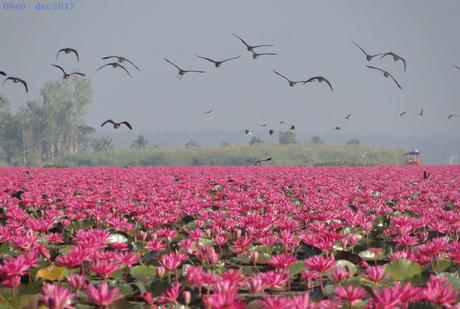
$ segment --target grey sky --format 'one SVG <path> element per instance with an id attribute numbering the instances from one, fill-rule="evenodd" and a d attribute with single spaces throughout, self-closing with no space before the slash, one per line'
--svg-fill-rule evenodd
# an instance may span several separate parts
<path id="1" fill-rule="evenodd" d="M 0 52 L 0 69 L 29 81 L 30 92 L 24 96 L 22 88 L 9 83 L 0 86 L 0 90 L 17 106 L 38 98 L 38 92 L 46 81 L 61 78 L 61 73 L 49 65 L 54 63 L 57 50 L 64 47 L 75 47 L 80 53 L 80 63 L 71 55 L 61 55 L 57 62 L 69 71 L 74 69 L 86 73 L 92 81 L 94 92 L 93 102 L 88 113 L 88 123 L 95 127 L 108 117 L 118 120 L 129 120 L 137 131 L 148 130 L 257 129 L 260 122 L 269 122 L 275 130 L 280 119 L 294 124 L 300 133 L 329 134 L 337 124 L 348 134 L 376 133 L 405 134 L 418 134 L 446 133 L 460 135 L 460 119 L 447 120 L 448 113 L 460 114 L 460 71 L 452 67 L 460 64 L 460 18 L 460 1 L 370 1 L 240 0 L 222 1 L 208 0 L 128 1 L 86 0 L 77 2 L 72 11 L 37 11 L 33 9 L 14 11 L 0 7 L 0 26 L 2 37 Z M 108 55 L 123 55 L 135 63 L 143 70 L 139 72 L 126 64 L 134 78 L 129 78 L 124 72 L 108 68 L 95 72 L 105 62 L 99 58 Z M 353 39 L 370 53 L 394 51 L 407 59 L 407 71 L 389 57 L 368 63 L 361 52 L 352 44 Z M 322 75 L 330 80 L 334 88 L 333 94 L 325 84 L 313 83 L 290 88 L 286 81 L 273 74 L 272 68 L 295 80 Z M 231 33 L 236 33 L 252 44 L 274 43 L 275 47 L 259 49 L 279 54 L 253 60 L 242 44 Z M 174 68 L 162 60 L 164 56 L 184 68 L 205 70 L 207 74 L 188 74 L 180 81 Z M 218 70 L 195 54 L 218 59 L 241 55 L 240 59 L 225 64 Z M 366 63 L 384 68 L 396 77 L 404 89 L 400 90 L 380 73 L 366 68 Z M 415 116 L 422 107 L 426 110 L 423 118 Z M 349 122 L 341 118 L 348 113 L 353 113 Z M 215 108 L 214 114 L 206 116 L 203 112 Z M 37 3 L 13 0 L 0 2 L 27 3 Z M 399 112 L 407 111 L 406 117 L 400 119 Z"/>

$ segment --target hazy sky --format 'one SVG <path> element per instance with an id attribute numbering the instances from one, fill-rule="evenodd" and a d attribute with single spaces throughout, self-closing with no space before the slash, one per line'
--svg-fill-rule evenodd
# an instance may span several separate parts
<path id="1" fill-rule="evenodd" d="M 39 91 L 46 81 L 60 79 L 61 73 L 49 64 L 58 63 L 69 71 L 76 70 L 86 73 L 92 82 L 94 97 L 88 113 L 88 124 L 96 127 L 107 118 L 130 121 L 137 131 L 222 129 L 226 130 L 257 129 L 260 122 L 268 122 L 277 130 L 280 119 L 295 124 L 299 132 L 330 133 L 336 125 L 341 126 L 344 133 L 366 133 L 413 134 L 450 133 L 460 136 L 460 118 L 447 121 L 447 114 L 460 114 L 460 71 L 452 67 L 460 64 L 460 1 L 427 1 L 423 0 L 397 1 L 311 1 L 233 0 L 225 1 L 207 0 L 159 1 L 153 0 L 133 1 L 79 0 L 71 11 L 38 11 L 33 8 L 34 1 L 2 1 L 0 9 L 1 46 L 0 51 L 0 69 L 29 81 L 30 92 L 25 95 L 22 88 L 9 82 L 0 87 L 0 91 L 17 107 L 29 100 L 38 100 Z M 122 70 L 107 68 L 95 70 L 105 62 L 100 58 L 108 55 L 126 56 L 141 68 L 141 72 L 126 64 L 134 78 L 129 78 Z M 407 72 L 403 71 L 402 63 L 396 63 L 389 57 L 368 62 L 351 40 L 356 41 L 370 53 L 394 51 L 407 59 Z M 274 43 L 275 47 L 259 49 L 279 54 L 253 60 L 251 55 L 231 33 L 236 33 L 252 44 Z M 272 68 L 297 81 L 321 74 L 330 80 L 334 88 L 333 94 L 325 84 L 314 83 L 289 87 L 287 82 L 274 74 Z M 177 71 L 164 61 L 163 56 L 168 58 L 184 68 L 205 70 L 207 74 L 188 74 L 181 80 L 176 79 Z M 195 54 L 218 59 L 241 55 L 240 59 L 226 63 L 218 70 Z M 365 68 L 366 63 L 386 69 L 397 78 L 404 89 L 400 90 L 390 79 L 385 79 L 381 73 Z M 64 47 L 74 47 L 80 52 L 80 63 L 73 56 L 61 54 L 56 63 L 56 51 Z M 33 7 L 26 10 L 6 10 L 5 3 L 29 3 Z M 416 115 L 423 107 L 426 113 L 423 118 Z M 341 117 L 352 112 L 351 120 L 346 121 Z M 202 112 L 215 108 L 214 114 L 206 115 Z M 398 116 L 403 111 L 408 113 L 403 119 Z"/>

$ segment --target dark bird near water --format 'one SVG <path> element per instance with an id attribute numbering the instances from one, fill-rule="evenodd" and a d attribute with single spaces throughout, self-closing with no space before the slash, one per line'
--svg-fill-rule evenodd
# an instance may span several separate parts
<path id="1" fill-rule="evenodd" d="M 57 59 L 60 53 L 63 52 L 66 54 L 73 53 L 76 55 L 77 59 L 78 62 L 79 60 L 79 55 L 77 51 L 75 49 L 71 48 L 63 48 L 58 51 L 56 55 L 56 59 Z"/>
<path id="2" fill-rule="evenodd" d="M 127 73 L 129 77 L 132 77 L 128 70 L 122 65 L 117 62 L 112 62 L 114 63 L 109 63 L 104 65 L 97 69 L 97 71 L 98 71 L 107 66 L 112 66 L 112 68 L 121 68 Z"/>
<path id="3" fill-rule="evenodd" d="M 269 44 L 255 45 L 250 45 L 246 42 L 240 37 L 234 33 L 232 34 L 239 39 L 246 47 L 249 52 L 251 52 L 256 48 L 263 47 L 267 47 L 274 46 L 273 44 Z"/>
<path id="4" fill-rule="evenodd" d="M 454 66 L 454 67 L 460 70 L 460 67 L 455 65 Z"/>
<path id="5" fill-rule="evenodd" d="M 274 73 L 279 76 L 283 78 L 288 81 L 290 87 L 292 87 L 299 83 L 304 83 L 304 85 L 306 81 L 293 81 L 281 74 L 275 70 L 273 70 Z"/>
<path id="6" fill-rule="evenodd" d="M 83 76 L 87 76 L 85 74 L 78 72 L 74 72 L 69 74 L 65 72 L 65 71 L 62 67 L 58 65 L 52 64 L 52 66 L 53 66 L 60 69 L 62 71 L 63 75 L 63 79 L 68 79 L 72 76 L 70 75 L 79 75 L 85 77 Z"/>
<path id="7" fill-rule="evenodd" d="M 374 57 L 382 55 L 382 53 L 377 54 L 373 55 L 368 54 L 362 47 L 355 42 L 353 41 L 354 44 L 365 54 L 366 58 L 367 61 L 371 61 Z"/>
<path id="8" fill-rule="evenodd" d="M 206 110 L 205 114 L 209 114 L 215 110 L 213 109 L 211 109 L 207 111 Z"/>
<path id="9" fill-rule="evenodd" d="M 117 59 L 118 63 L 128 62 L 129 63 L 133 66 L 139 71 L 141 70 L 131 61 L 124 57 L 120 56 L 107 56 L 102 58 L 104 60 L 108 59 L 115 58 Z"/>
<path id="10" fill-rule="evenodd" d="M 179 67 L 175 64 L 169 60 L 165 58 L 163 58 L 165 61 L 172 65 L 178 70 L 178 74 L 177 78 L 180 79 L 185 75 L 185 73 L 193 72 L 196 73 L 205 73 L 205 71 L 195 70 L 184 70 Z"/>
<path id="11" fill-rule="evenodd" d="M 430 176 L 430 173 L 425 170 L 423 174 L 423 176 L 424 180 L 428 180 Z"/>
<path id="12" fill-rule="evenodd" d="M 266 159 L 250 160 L 246 160 L 249 162 L 254 163 L 254 165 L 261 165 L 262 162 L 270 161 L 273 159 L 270 157 Z"/>
<path id="13" fill-rule="evenodd" d="M 283 125 L 285 122 L 286 121 L 281 121 L 280 120 L 279 125 Z"/>
<path id="14" fill-rule="evenodd" d="M 0 71 L 0 75 L 6 76 L 7 75 L 4 71 Z"/>
<path id="15" fill-rule="evenodd" d="M 132 130 L 132 126 L 127 121 L 119 122 L 120 123 L 112 121 L 114 120 L 109 119 L 102 123 L 101 126 L 102 128 L 105 124 L 110 123 L 111 123 L 114 129 L 118 129 L 123 124 L 127 126 L 130 130 Z"/>
<path id="16" fill-rule="evenodd" d="M 269 135 L 273 135 L 274 131 L 275 130 L 271 129 L 269 131 Z"/>
<path id="17" fill-rule="evenodd" d="M 381 57 L 381 58 L 385 58 L 384 57 L 389 55 L 393 57 L 393 59 L 395 62 L 400 61 L 402 61 L 404 66 L 404 71 L 406 71 L 406 60 L 398 55 L 392 52 L 386 52 L 388 53 L 384 53 Z"/>
<path id="18" fill-rule="evenodd" d="M 10 80 L 14 83 L 19 83 L 23 84 L 23 85 L 27 93 L 28 91 L 28 86 L 26 82 L 22 79 L 15 77 L 9 77 L 5 79 L 2 84 L 3 84 L 7 81 Z"/>
<path id="19" fill-rule="evenodd" d="M 268 55 L 269 56 L 273 55 L 277 55 L 277 53 L 266 53 L 268 52 L 262 53 L 257 53 L 254 51 L 252 51 L 252 55 L 253 59 L 256 59 L 260 56 L 264 56 Z"/>
<path id="20" fill-rule="evenodd" d="M 195 55 L 200 58 L 208 61 L 214 64 L 216 68 L 218 68 L 224 63 L 228 61 L 240 58 L 240 56 L 233 57 L 218 61 L 219 60 L 214 60 L 209 58 L 198 55 Z"/>
<path id="21" fill-rule="evenodd" d="M 352 114 L 350 112 L 348 115 L 344 117 L 344 119 L 349 120 Z"/>
<path id="22" fill-rule="evenodd" d="M 407 112 L 403 112 L 399 114 L 400 117 L 404 116 Z"/>
<path id="23" fill-rule="evenodd" d="M 454 117 L 460 117 L 460 115 L 452 114 L 448 115 L 448 119 L 447 117 L 448 120 Z"/>
<path id="24" fill-rule="evenodd" d="M 389 78 L 387 77 L 391 77 L 397 86 L 401 89 L 404 89 L 401 86 L 393 76 L 388 72 L 382 69 L 372 66 L 365 66 L 371 69 L 377 70 L 383 72 L 384 77 Z"/>
<path id="25" fill-rule="evenodd" d="M 290 130 L 295 130 L 295 125 L 291 125 Z"/>
<path id="26" fill-rule="evenodd" d="M 338 126 L 337 126 L 333 129 L 338 130 L 342 129 Z"/>
<path id="27" fill-rule="evenodd" d="M 248 135 L 252 136 L 253 135 L 251 131 L 247 129 L 245 129 L 244 132 L 247 136 Z"/>
<path id="28" fill-rule="evenodd" d="M 421 111 L 416 115 L 420 116 L 423 116 L 424 110 L 425 109 L 421 109 Z"/>
<path id="29" fill-rule="evenodd" d="M 304 84 L 315 81 L 316 80 L 320 83 L 324 82 L 323 81 L 327 83 L 332 92 L 333 92 L 333 89 L 331 83 L 325 78 L 321 76 L 317 76 L 313 77 L 303 82 Z"/>

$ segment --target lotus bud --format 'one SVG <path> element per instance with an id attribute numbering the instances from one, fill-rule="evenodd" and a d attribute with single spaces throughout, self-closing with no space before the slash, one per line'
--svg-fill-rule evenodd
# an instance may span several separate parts
<path id="1" fill-rule="evenodd" d="M 187 290 L 183 292 L 184 302 L 184 304 L 188 306 L 191 302 L 191 292 Z"/>
<path id="2" fill-rule="evenodd" d="M 163 278 L 165 274 L 166 269 L 164 269 L 166 268 L 162 266 L 158 266 L 156 269 L 156 273 L 159 278 Z"/>
<path id="3" fill-rule="evenodd" d="M 251 251 L 249 254 L 252 260 L 254 265 L 256 265 L 259 255 L 259 252 L 257 251 Z"/>

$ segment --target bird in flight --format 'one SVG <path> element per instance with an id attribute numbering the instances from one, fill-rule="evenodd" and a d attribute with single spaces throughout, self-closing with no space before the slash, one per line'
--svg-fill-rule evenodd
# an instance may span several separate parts
<path id="1" fill-rule="evenodd" d="M 240 58 L 240 56 L 233 57 L 218 61 L 219 60 L 214 60 L 209 58 L 198 55 L 195 55 L 200 58 L 208 61 L 214 64 L 216 68 L 218 68 L 224 63 L 228 61 Z"/>
<path id="2" fill-rule="evenodd" d="M 304 83 L 307 81 L 293 81 L 289 79 L 275 70 L 273 70 L 274 73 L 279 76 L 283 78 L 288 81 L 290 87 L 292 87 L 299 83 Z"/>
<path id="3" fill-rule="evenodd" d="M 388 72 L 382 69 L 372 66 L 365 66 L 371 69 L 377 70 L 383 72 L 384 77 L 387 77 L 385 78 L 391 77 L 397 86 L 401 89 L 404 89 L 401 86 L 393 76 Z"/>
<path id="4" fill-rule="evenodd" d="M 338 130 L 342 129 L 338 126 L 337 126 L 333 129 Z"/>
<path id="5" fill-rule="evenodd" d="M 118 129 L 123 124 L 127 126 L 130 130 L 132 130 L 132 126 L 127 121 L 119 122 L 120 123 L 112 121 L 114 120 L 109 119 L 107 120 L 101 124 L 101 127 L 108 123 L 111 123 L 114 129 Z"/>
<path id="6" fill-rule="evenodd" d="M 205 71 L 195 70 L 184 70 L 179 67 L 175 64 L 169 60 L 165 58 L 163 58 L 165 61 L 172 65 L 178 70 L 178 74 L 177 78 L 180 79 L 185 75 L 185 73 L 191 72 L 198 73 L 205 73 Z"/>
<path id="7" fill-rule="evenodd" d="M 460 117 L 460 115 L 452 114 L 448 115 L 448 119 L 447 117 L 448 120 L 454 117 Z"/>
<path id="8" fill-rule="evenodd" d="M 321 76 L 316 76 L 314 77 L 313 77 L 303 82 L 304 84 L 304 85 L 309 82 L 311 82 L 315 80 L 316 80 L 320 83 L 324 82 L 323 81 L 327 83 L 333 93 L 333 89 L 331 83 L 325 78 Z"/>
<path id="9" fill-rule="evenodd" d="M 215 110 L 213 109 L 211 109 L 209 110 L 203 113 L 208 114 L 209 114 Z"/>
<path id="10" fill-rule="evenodd" d="M 108 63 L 104 65 L 97 69 L 97 71 L 98 71 L 107 66 L 112 66 L 112 68 L 118 68 L 118 67 L 123 69 L 128 75 L 130 77 L 132 77 L 128 70 L 122 65 L 117 62 L 111 62 L 113 63 Z"/>
<path id="11" fill-rule="evenodd" d="M 1 71 L 0 70 L 0 75 L 6 76 L 7 74 L 5 72 Z"/>
<path id="12" fill-rule="evenodd" d="M 5 79 L 2 84 L 3 84 L 7 81 L 10 80 L 14 83 L 19 83 L 23 84 L 23 85 L 27 93 L 28 91 L 28 86 L 26 82 L 22 79 L 15 77 L 9 77 Z"/>
<path id="13" fill-rule="evenodd" d="M 421 109 L 421 111 L 416 115 L 420 116 L 423 116 L 424 110 L 425 109 Z"/>
<path id="14" fill-rule="evenodd" d="M 403 113 L 400 113 L 399 117 L 400 115 L 400 117 L 404 116 L 407 112 L 401 112 Z"/>
<path id="15" fill-rule="evenodd" d="M 363 48 L 354 41 L 352 42 L 365 54 L 366 58 L 367 61 L 371 61 L 374 57 L 382 55 L 382 53 L 377 54 L 373 55 L 368 54 Z"/>
<path id="16" fill-rule="evenodd" d="M 291 125 L 290 130 L 295 130 L 295 125 Z"/>
<path id="17" fill-rule="evenodd" d="M 455 65 L 454 66 L 454 67 L 460 70 L 460 67 Z"/>
<path id="18" fill-rule="evenodd" d="M 71 48 L 63 48 L 58 51 L 56 55 L 56 59 L 57 59 L 60 53 L 63 52 L 66 54 L 73 53 L 76 55 L 77 59 L 78 62 L 79 60 L 79 55 L 77 51 L 75 49 Z"/>
<path id="19" fill-rule="evenodd" d="M 267 47 L 274 46 L 273 44 L 269 44 L 255 45 L 250 45 L 247 43 L 240 37 L 234 33 L 232 34 L 239 39 L 247 48 L 247 49 L 249 52 L 253 52 L 255 48 L 263 47 Z"/>
<path id="20" fill-rule="evenodd" d="M 63 79 L 68 79 L 72 76 L 70 75 L 79 75 L 85 77 L 83 76 L 87 76 L 85 74 L 78 72 L 74 72 L 69 74 L 65 72 L 65 71 L 62 67 L 58 65 L 52 64 L 52 66 L 53 66 L 60 69 L 62 71 L 63 75 Z"/>
<path id="21" fill-rule="evenodd" d="M 277 55 L 277 53 L 258 53 L 254 51 L 252 51 L 252 55 L 253 59 L 256 59 L 260 56 L 273 55 Z"/>
<path id="22" fill-rule="evenodd" d="M 120 56 L 107 56 L 100 59 L 104 60 L 114 58 L 116 58 L 119 64 L 120 63 L 127 62 L 131 64 L 133 66 L 139 71 L 141 70 L 131 61 L 124 57 Z"/>
<path id="23" fill-rule="evenodd" d="M 253 165 L 261 165 L 262 162 L 270 161 L 273 159 L 270 157 L 266 159 L 249 160 L 246 161 L 253 163 L 255 164 Z"/>
<path id="24" fill-rule="evenodd" d="M 386 52 L 388 53 L 384 53 L 381 57 L 381 58 L 385 58 L 384 57 L 389 55 L 393 57 L 393 59 L 395 62 L 400 61 L 402 61 L 404 66 L 404 71 L 406 71 L 406 60 L 398 55 L 392 52 Z"/>
<path id="25" fill-rule="evenodd" d="M 285 121 L 281 121 L 280 120 L 279 125 L 282 125 L 286 123 Z"/>
<path id="26" fill-rule="evenodd" d="M 275 130 L 271 129 L 269 131 L 269 135 L 273 135 L 274 131 Z"/>
<path id="27" fill-rule="evenodd" d="M 7 102 L 3 99 L 4 98 L 0 96 L 0 100 L 1 102 L 5 103 Z"/>
<path id="28" fill-rule="evenodd" d="M 260 124 L 260 126 L 265 127 L 269 124 L 267 123 L 264 123 Z"/>
<path id="29" fill-rule="evenodd" d="M 248 135 L 252 136 L 253 135 L 251 131 L 247 129 L 245 129 L 244 132 L 247 136 Z"/>
<path id="30" fill-rule="evenodd" d="M 349 115 L 343 117 L 344 119 L 349 120 L 351 116 L 351 113 L 347 114 Z"/>

